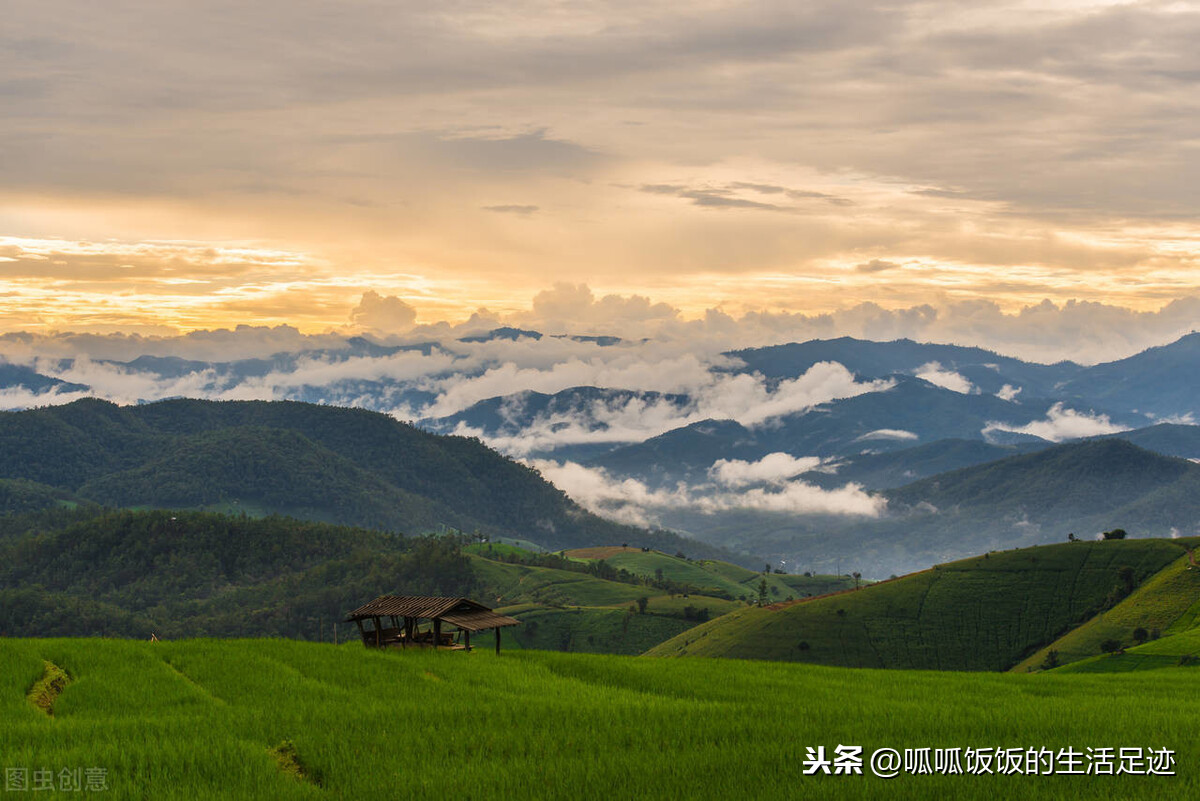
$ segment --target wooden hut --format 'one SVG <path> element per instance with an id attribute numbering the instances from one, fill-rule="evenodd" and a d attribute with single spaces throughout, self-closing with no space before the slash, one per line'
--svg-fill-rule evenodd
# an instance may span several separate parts
<path id="1" fill-rule="evenodd" d="M 520 621 L 494 612 L 489 608 L 469 599 L 459 597 L 401 596 L 386 595 L 375 599 L 347 614 L 347 621 L 357 623 L 364 644 L 370 647 L 404 647 L 413 646 L 471 650 L 470 639 L 472 633 L 492 629 L 496 631 L 495 650 L 500 652 L 500 629 L 509 626 L 520 625 Z"/>

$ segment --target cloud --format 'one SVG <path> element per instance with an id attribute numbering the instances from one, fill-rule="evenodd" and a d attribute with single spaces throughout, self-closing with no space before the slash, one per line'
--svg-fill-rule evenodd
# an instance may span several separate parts
<path id="1" fill-rule="evenodd" d="M 514 214 L 520 216 L 529 216 L 539 211 L 539 207 L 535 205 L 528 205 L 509 204 L 505 205 L 494 205 L 481 207 L 485 210 L 500 213 Z"/>
<path id="2" fill-rule="evenodd" d="M 915 441 L 919 439 L 918 435 L 912 432 L 896 429 L 877 429 L 860 436 L 855 441 L 887 440 L 900 441 Z"/>
<path id="3" fill-rule="evenodd" d="M 758 195 L 780 196 L 794 201 L 820 200 L 838 206 L 854 205 L 852 200 L 821 192 L 808 190 L 795 190 L 780 186 L 739 181 L 717 186 L 696 187 L 685 185 L 664 183 L 643 185 L 638 188 L 643 193 L 674 196 L 690 201 L 694 205 L 704 208 L 760 210 L 793 213 L 801 211 L 804 205 L 785 205 L 746 198 L 743 193 L 748 190 Z"/>
<path id="4" fill-rule="evenodd" d="M 962 375 L 951 370 L 944 369 L 939 362 L 934 361 L 921 366 L 915 373 L 916 377 L 943 388 L 963 394 L 971 394 L 975 389 L 972 383 Z"/>
<path id="5" fill-rule="evenodd" d="M 721 459 L 714 463 L 708 470 L 709 477 L 718 484 L 731 488 L 739 488 L 762 483 L 774 484 L 785 483 L 787 479 L 820 467 L 822 460 L 816 457 L 808 457 L 798 458 L 784 452 L 775 452 L 767 455 L 755 462 Z"/>
<path id="6" fill-rule="evenodd" d="M 872 259 L 870 261 L 856 265 L 855 270 L 860 273 L 876 273 L 901 268 L 900 264 L 894 262 L 877 259 Z"/>
<path id="7" fill-rule="evenodd" d="M 1052 442 L 1117 433 L 1128 430 L 1128 427 L 1113 423 L 1107 415 L 1086 413 L 1064 408 L 1064 404 L 1060 402 L 1055 404 L 1048 410 L 1046 419 L 1034 421 L 1021 427 L 995 421 L 989 422 L 981 432 L 986 439 L 993 432 L 1007 432 L 1031 435 Z"/>
<path id="8" fill-rule="evenodd" d="M 512 362 L 489 368 L 479 374 L 431 379 L 422 386 L 438 394 L 437 401 L 424 411 L 428 417 L 450 416 L 481 400 L 528 390 L 551 393 L 578 386 L 619 388 L 685 395 L 686 401 L 636 396 L 592 403 L 587 409 L 539 416 L 523 429 L 497 436 L 462 423 L 454 433 L 477 436 L 503 452 L 516 456 L 569 444 L 640 441 L 692 423 L 710 419 L 732 420 L 749 427 L 769 425 L 780 416 L 806 411 L 826 402 L 889 389 L 895 384 L 887 380 L 860 382 L 842 364 L 819 362 L 799 377 L 769 384 L 761 375 L 715 371 L 711 368 L 730 366 L 727 359 L 714 357 L 704 361 L 689 353 L 652 358 L 652 353 L 627 350 L 623 353 L 610 348 L 606 354 L 586 360 L 570 359 L 545 369 L 523 368 Z"/>
<path id="9" fill-rule="evenodd" d="M 363 294 L 359 303 L 351 312 L 350 319 L 352 325 L 383 332 L 403 332 L 412 328 L 416 320 L 417 314 L 415 309 L 403 300 L 395 296 L 382 296 L 372 289 Z"/>
<path id="10" fill-rule="evenodd" d="M 995 393 L 995 396 L 1006 401 L 1015 402 L 1016 398 L 1023 389 L 1020 387 L 1015 387 L 1006 383 L 1001 388 L 998 392 Z"/>
<path id="11" fill-rule="evenodd" d="M 547 460 L 529 460 L 529 464 L 580 504 L 597 514 L 622 522 L 643 526 L 660 524 L 661 515 L 685 509 L 711 515 L 747 510 L 802 515 L 829 515 L 867 517 L 878 517 L 886 511 L 886 501 L 881 497 L 868 494 L 856 483 L 828 490 L 800 481 L 769 481 L 770 486 L 736 490 L 718 489 L 710 485 L 689 486 L 681 483 L 675 487 L 652 490 L 636 479 L 616 479 L 601 468 L 589 468 L 576 463 Z M 731 476 L 736 481 L 745 476 L 747 468 L 734 467 Z M 764 474 L 770 472 L 767 468 L 748 468 Z"/>

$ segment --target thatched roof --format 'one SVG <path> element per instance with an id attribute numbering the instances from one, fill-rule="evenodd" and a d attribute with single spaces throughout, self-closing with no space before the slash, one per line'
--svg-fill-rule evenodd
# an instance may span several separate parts
<path id="1" fill-rule="evenodd" d="M 442 620 L 464 630 L 475 631 L 516 625 L 520 625 L 520 621 L 494 612 L 489 608 L 469 599 L 459 597 L 453 598 L 430 596 L 394 596 L 388 595 L 377 598 L 350 612 L 347 617 L 347 622 L 366 619 L 391 616 Z"/>

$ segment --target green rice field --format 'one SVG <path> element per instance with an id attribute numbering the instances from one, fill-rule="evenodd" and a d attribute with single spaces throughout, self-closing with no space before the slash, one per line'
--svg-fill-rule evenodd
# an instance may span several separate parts
<path id="1" fill-rule="evenodd" d="M 90 639 L 0 639 L 0 768 L 27 772 L 93 769 L 108 789 L 73 795 L 125 799 L 461 798 L 848 799 L 1061 799 L 1193 798 L 1200 794 L 1200 671 L 1184 668 L 1106 675 L 957 673 L 833 668 L 811 665 L 700 658 L 673 660 L 544 652 L 374 652 L 355 644 L 335 646 L 276 639 L 151 642 Z M 1167 748 L 1176 752 L 1175 775 L 897 775 L 804 775 L 806 747 L 860 745 L 868 756 L 881 748 Z M 47 662 L 67 673 L 57 690 Z M 65 792 L 28 793 L 49 799 Z"/>

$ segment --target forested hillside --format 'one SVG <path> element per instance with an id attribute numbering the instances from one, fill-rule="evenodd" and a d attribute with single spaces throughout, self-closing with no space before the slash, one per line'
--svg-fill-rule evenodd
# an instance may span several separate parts
<path id="1" fill-rule="evenodd" d="M 291 402 L 220 402 L 178 399 L 128 408 L 97 400 L 83 400 L 63 406 L 0 414 L 0 481 L 0 514 L 70 501 L 118 507 L 194 508 L 262 514 L 277 513 L 327 522 L 415 533 L 449 528 L 528 539 L 550 548 L 630 543 L 672 550 L 684 546 L 693 555 L 724 555 L 719 549 L 663 532 L 651 532 L 606 521 L 584 510 L 530 468 L 498 454 L 474 439 L 433 435 L 376 412 Z"/>

